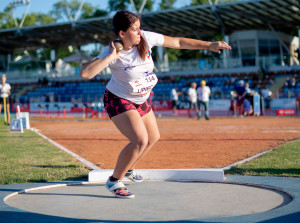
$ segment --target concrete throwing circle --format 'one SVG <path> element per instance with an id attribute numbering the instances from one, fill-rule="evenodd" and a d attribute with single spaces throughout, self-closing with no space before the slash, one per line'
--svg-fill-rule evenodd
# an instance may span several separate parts
<path id="1" fill-rule="evenodd" d="M 27 211 L 37 213 L 68 218 L 110 221 L 165 221 L 188 220 L 210 218 L 215 218 L 246 215 L 264 212 L 285 205 L 291 201 L 291 197 L 287 194 L 279 191 L 246 185 L 219 183 L 187 182 L 152 181 L 140 183 L 128 183 L 128 188 L 136 195 L 136 199 L 121 199 L 115 198 L 105 189 L 104 184 L 89 184 L 59 187 L 47 189 L 35 190 L 9 197 L 5 202 L 10 206 Z"/>

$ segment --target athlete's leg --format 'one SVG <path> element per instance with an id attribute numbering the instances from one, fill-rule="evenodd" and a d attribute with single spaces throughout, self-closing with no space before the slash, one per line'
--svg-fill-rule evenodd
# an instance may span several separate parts
<path id="1" fill-rule="evenodd" d="M 130 170 L 134 169 L 135 165 L 146 155 L 155 143 L 159 140 L 160 136 L 160 134 L 158 128 L 156 119 L 154 114 L 152 110 L 150 112 L 142 117 L 142 119 L 146 128 L 148 136 L 148 143 L 146 147 L 143 151 L 138 158 L 131 167 Z"/>
<path id="2" fill-rule="evenodd" d="M 134 163 L 142 153 L 145 148 L 147 147 L 148 143 L 148 137 L 147 130 L 143 121 L 138 111 L 134 110 L 130 110 L 125 112 L 111 118 L 111 119 L 123 135 L 127 137 L 130 141 L 120 153 L 114 170 L 113 177 L 119 179 L 123 179 L 127 171 L 131 168 Z"/>

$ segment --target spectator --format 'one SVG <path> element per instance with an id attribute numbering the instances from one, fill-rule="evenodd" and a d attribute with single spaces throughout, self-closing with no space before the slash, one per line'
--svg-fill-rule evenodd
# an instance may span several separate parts
<path id="1" fill-rule="evenodd" d="M 246 83 L 245 85 L 245 89 L 247 94 L 251 94 L 252 91 L 251 91 L 249 83 Z"/>
<path id="2" fill-rule="evenodd" d="M 293 76 L 290 84 L 291 88 L 296 88 L 297 82 L 296 83 L 296 78 L 294 77 Z"/>
<path id="3" fill-rule="evenodd" d="M 253 108 L 250 102 L 247 98 L 245 98 L 244 103 L 244 116 L 252 115 L 253 113 Z"/>
<path id="4" fill-rule="evenodd" d="M 237 97 L 236 98 L 236 104 L 239 109 L 239 114 L 242 118 L 243 116 L 243 110 L 245 97 L 247 93 L 244 85 L 244 81 L 242 80 L 241 79 L 238 83 L 238 85 L 235 90 L 236 92 Z"/>
<path id="5" fill-rule="evenodd" d="M 0 85 L 0 115 L 1 113 L 2 107 L 2 103 L 5 107 L 4 101 L 5 99 L 6 104 L 6 108 L 3 109 L 6 109 L 7 117 L 7 122 L 4 124 L 10 125 L 10 108 L 9 97 L 11 94 L 11 88 L 10 84 L 6 83 L 6 76 L 4 73 L 2 76 L 2 83 Z"/>
<path id="6" fill-rule="evenodd" d="M 46 102 L 46 94 L 44 92 L 41 98 L 41 102 Z"/>
<path id="7" fill-rule="evenodd" d="M 197 107 L 197 93 L 196 89 L 197 85 L 196 82 L 194 82 L 190 85 L 192 86 L 188 89 L 188 98 L 189 102 L 188 115 L 190 118 L 192 117 L 191 112 L 192 109 L 196 109 Z"/>
<path id="8" fill-rule="evenodd" d="M 265 88 L 261 90 L 261 93 L 263 97 L 265 104 L 265 108 L 269 109 L 270 107 L 270 105 L 272 93 L 268 88 L 266 85 Z"/>
<path id="9" fill-rule="evenodd" d="M 177 112 L 178 100 L 178 95 L 181 93 L 177 91 L 178 89 L 179 88 L 175 87 L 171 90 L 170 98 L 172 102 L 172 110 L 173 114 L 175 114 L 176 116 Z"/>
<path id="10" fill-rule="evenodd" d="M 202 108 L 204 105 L 205 116 L 206 120 L 209 120 L 209 97 L 211 93 L 210 89 L 207 85 L 206 87 L 206 81 L 204 80 L 201 81 L 201 86 L 197 89 L 198 101 L 198 119 L 199 121 L 202 117 Z"/>
<path id="11" fill-rule="evenodd" d="M 236 93 L 235 91 L 231 91 L 230 93 L 231 95 L 230 106 L 228 112 L 227 116 L 228 115 L 231 115 L 231 112 L 233 112 L 233 116 L 236 117 L 237 113 L 236 108 L 237 107 L 236 104 Z"/>
<path id="12" fill-rule="evenodd" d="M 287 77 L 285 82 L 284 85 L 285 87 L 290 88 L 291 88 L 291 84 L 290 77 Z"/>

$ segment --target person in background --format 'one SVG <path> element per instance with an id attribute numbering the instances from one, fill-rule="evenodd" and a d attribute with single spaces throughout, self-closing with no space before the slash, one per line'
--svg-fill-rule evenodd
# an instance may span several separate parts
<path id="1" fill-rule="evenodd" d="M 269 89 L 267 85 L 261 90 L 261 93 L 263 97 L 265 105 L 265 108 L 268 109 L 270 108 L 270 104 L 272 95 L 272 93 Z"/>
<path id="2" fill-rule="evenodd" d="M 291 82 L 290 77 L 287 77 L 284 84 L 285 87 L 290 88 L 291 86 Z"/>
<path id="3" fill-rule="evenodd" d="M 247 94 L 251 94 L 252 91 L 248 82 L 245 84 L 245 89 Z"/>
<path id="4" fill-rule="evenodd" d="M 0 115 L 1 113 L 2 107 L 2 103 L 4 106 L 4 99 L 6 103 L 6 107 L 7 119 L 7 125 L 10 125 L 10 108 L 9 97 L 11 94 L 11 88 L 10 84 L 6 83 L 6 76 L 4 73 L 2 76 L 2 81 L 0 85 Z"/>
<path id="5" fill-rule="evenodd" d="M 296 88 L 297 82 L 295 77 L 292 77 L 292 79 L 290 83 L 291 88 Z"/>
<path id="6" fill-rule="evenodd" d="M 244 81 L 242 80 L 241 79 L 238 83 L 238 85 L 235 90 L 236 92 L 237 97 L 236 100 L 236 104 L 239 109 L 239 113 L 240 117 L 243 117 L 244 102 L 246 94 L 247 94 L 244 84 Z"/>
<path id="7" fill-rule="evenodd" d="M 250 102 L 247 98 L 245 98 L 244 103 L 244 112 L 243 110 L 244 114 L 242 115 L 246 116 L 253 115 L 253 108 Z"/>
<path id="8" fill-rule="evenodd" d="M 193 82 L 188 90 L 188 98 L 189 104 L 188 113 L 188 117 L 192 118 L 191 110 L 193 109 L 197 109 L 197 93 L 196 89 L 197 85 L 196 82 Z"/>
<path id="9" fill-rule="evenodd" d="M 207 85 L 206 87 L 206 81 L 204 80 L 201 81 L 201 86 L 197 89 L 198 101 L 198 119 L 199 121 L 202 117 L 202 107 L 204 107 L 205 115 L 206 120 L 209 120 L 209 97 L 211 93 L 210 89 Z"/>
<path id="10" fill-rule="evenodd" d="M 181 93 L 177 91 L 178 89 L 179 88 L 175 87 L 171 90 L 170 98 L 172 102 L 172 111 L 174 115 L 177 115 L 178 98 L 178 97 Z"/>

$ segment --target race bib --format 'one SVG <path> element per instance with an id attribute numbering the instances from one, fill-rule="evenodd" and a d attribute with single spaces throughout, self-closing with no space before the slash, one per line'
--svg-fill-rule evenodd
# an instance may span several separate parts
<path id="1" fill-rule="evenodd" d="M 131 95 L 138 96 L 143 96 L 151 91 L 158 81 L 157 76 L 153 73 L 146 77 L 131 81 L 128 83 L 131 85 L 132 89 Z"/>

